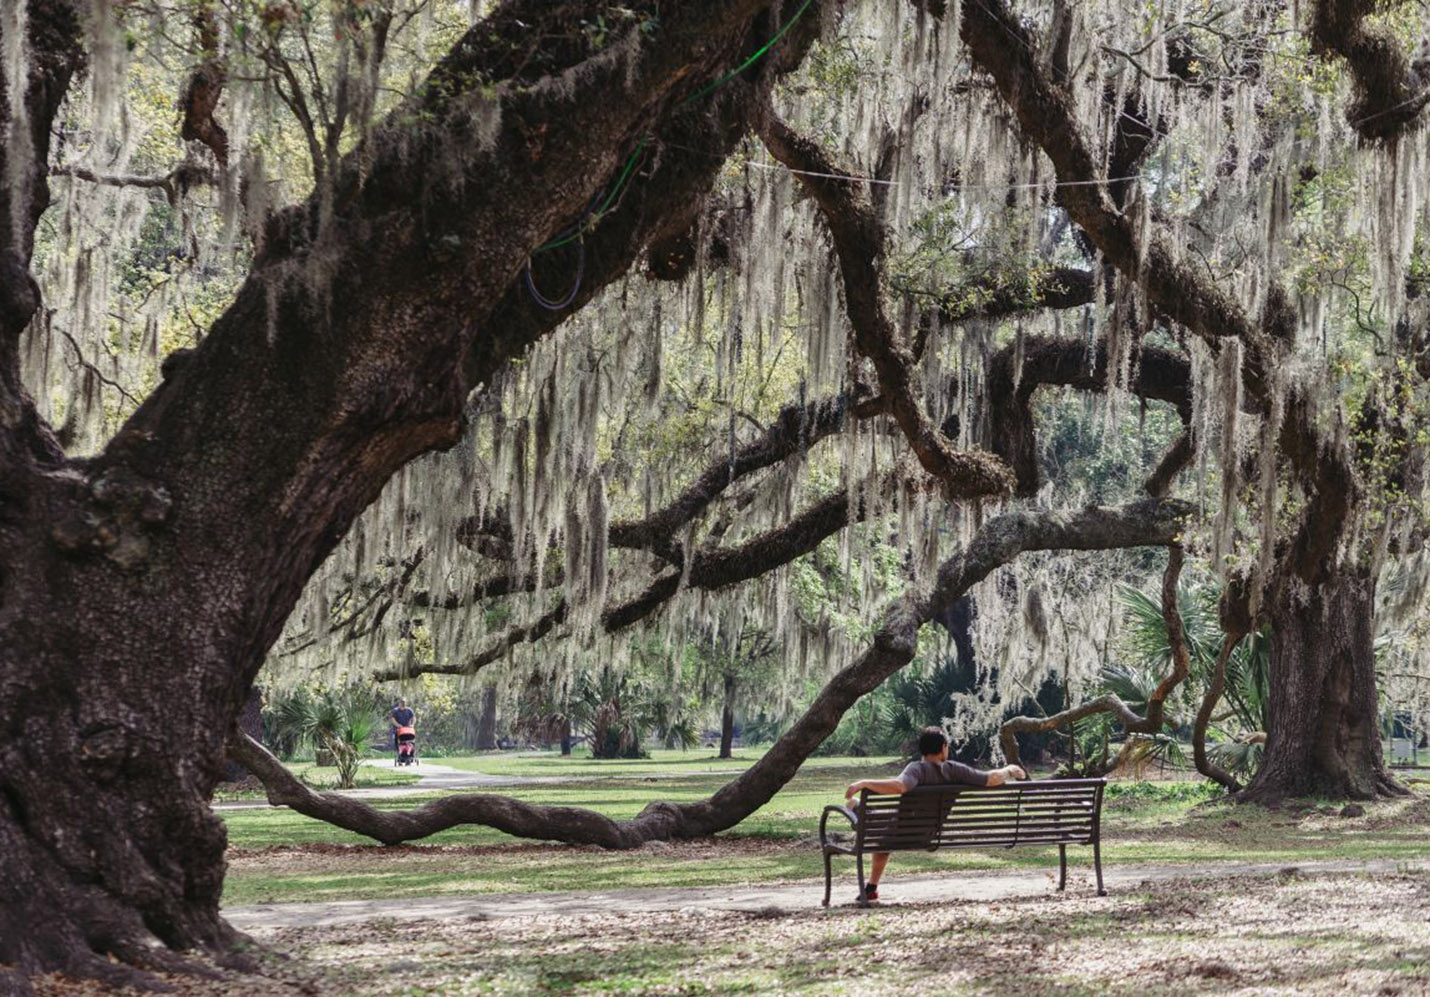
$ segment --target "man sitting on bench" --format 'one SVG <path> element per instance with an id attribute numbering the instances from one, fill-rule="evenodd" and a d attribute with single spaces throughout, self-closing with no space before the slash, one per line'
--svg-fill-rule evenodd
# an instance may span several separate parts
<path id="1" fill-rule="evenodd" d="M 846 805 L 858 794 L 865 789 L 878 794 L 901 794 L 920 785 L 954 784 L 984 787 L 1001 785 L 1011 779 L 1027 779 L 1024 769 L 1016 765 L 985 771 L 948 759 L 948 739 L 939 727 L 928 727 L 920 736 L 918 746 L 922 759 L 908 764 L 897 779 L 860 780 L 850 784 L 846 791 Z M 873 855 L 871 872 L 865 890 L 866 900 L 879 900 L 878 886 L 889 857 L 888 851 Z"/>

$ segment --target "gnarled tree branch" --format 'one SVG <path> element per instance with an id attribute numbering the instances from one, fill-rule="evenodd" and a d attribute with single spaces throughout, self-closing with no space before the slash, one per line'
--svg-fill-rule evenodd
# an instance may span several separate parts
<path id="1" fill-rule="evenodd" d="M 1218 783 L 1231 792 L 1239 792 L 1241 787 L 1236 778 L 1210 760 L 1206 748 L 1207 729 L 1216 706 L 1224 692 L 1227 666 L 1231 656 L 1245 634 L 1227 630 L 1224 637 L 1196 718 L 1192 740 L 1194 763 L 1198 772 Z"/>
<path id="2" fill-rule="evenodd" d="M 1421 112 L 1430 100 L 1430 82 L 1413 69 L 1398 40 L 1388 31 L 1367 30 L 1364 20 L 1382 6 L 1377 0 L 1317 0 L 1313 6 L 1310 36 L 1313 51 L 1325 57 L 1338 56 L 1345 59 L 1354 79 L 1356 95 L 1346 111 L 1347 122 L 1364 140 L 1393 142 L 1419 124 Z"/>
<path id="3" fill-rule="evenodd" d="M 1024 336 L 991 356 L 986 372 L 991 448 L 1015 470 L 1018 495 L 1033 496 L 1042 484 L 1031 401 L 1037 389 L 1046 385 L 1065 385 L 1088 391 L 1105 392 L 1109 380 L 1107 340 L 1098 340 L 1092 356 L 1085 341 L 1047 336 Z M 1144 400 L 1161 400 L 1173 405 L 1185 424 L 1191 416 L 1191 366 L 1184 357 L 1163 348 L 1143 346 L 1133 359 L 1133 375 L 1127 389 Z"/>
<path id="4" fill-rule="evenodd" d="M 1190 670 L 1190 661 L 1177 599 L 1177 588 L 1184 560 L 1184 550 L 1175 542 L 1169 545 L 1169 560 L 1163 576 L 1162 607 L 1172 665 L 1171 669 L 1148 698 L 1145 715 L 1138 715 L 1115 693 L 1107 693 L 1050 716 L 1042 717 L 1017 716 L 1004 722 L 999 731 L 999 742 L 1006 759 L 1014 765 L 1020 762 L 1017 734 L 1044 733 L 1065 728 L 1082 719 L 1099 714 L 1112 714 L 1129 734 L 1154 734 L 1161 731 L 1165 723 L 1164 708 L 1165 700 L 1186 678 Z M 1114 771 L 1127 755 L 1125 746 L 1106 768 Z"/>

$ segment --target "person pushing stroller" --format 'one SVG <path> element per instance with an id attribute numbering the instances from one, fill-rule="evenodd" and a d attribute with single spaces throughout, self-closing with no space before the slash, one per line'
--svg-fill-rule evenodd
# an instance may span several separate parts
<path id="1" fill-rule="evenodd" d="M 397 755 L 396 763 L 407 763 L 415 760 L 415 711 L 408 707 L 404 698 L 400 698 L 395 706 L 389 711 L 388 720 L 392 733 L 394 749 Z"/>

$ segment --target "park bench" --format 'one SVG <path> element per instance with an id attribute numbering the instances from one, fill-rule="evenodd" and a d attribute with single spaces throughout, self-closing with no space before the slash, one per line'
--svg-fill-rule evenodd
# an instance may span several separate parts
<path id="1" fill-rule="evenodd" d="M 832 856 L 849 855 L 855 856 L 861 905 L 866 905 L 864 855 L 881 852 L 932 851 L 942 848 L 1010 848 L 1021 845 L 1058 845 L 1060 862 L 1059 890 L 1065 889 L 1067 870 L 1066 847 L 1070 844 L 1092 844 L 1098 895 L 1105 895 L 1100 859 L 1100 813 L 1106 779 L 1058 779 L 1010 782 L 998 787 L 975 787 L 960 785 L 921 786 L 900 795 L 879 795 L 864 789 L 855 807 L 827 806 L 821 818 L 820 835 L 825 871 L 825 907 L 830 901 Z M 854 834 L 853 841 L 835 841 L 829 834 L 828 819 L 836 813 L 849 821 Z"/>

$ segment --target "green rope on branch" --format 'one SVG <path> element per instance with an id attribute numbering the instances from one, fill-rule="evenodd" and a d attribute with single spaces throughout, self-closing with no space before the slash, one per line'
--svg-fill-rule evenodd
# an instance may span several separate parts
<path id="1" fill-rule="evenodd" d="M 651 136 L 647 135 L 642 138 L 625 164 L 616 182 L 604 200 L 575 230 L 539 246 L 533 251 L 533 255 L 557 249 L 583 238 L 586 232 L 592 230 L 613 207 L 630 180 L 643 156 Z M 767 42 L 733 69 L 687 98 L 681 106 L 687 106 L 707 96 L 742 73 L 768 53 L 803 16 L 812 4 L 814 0 L 804 0 L 799 8 Z"/>

